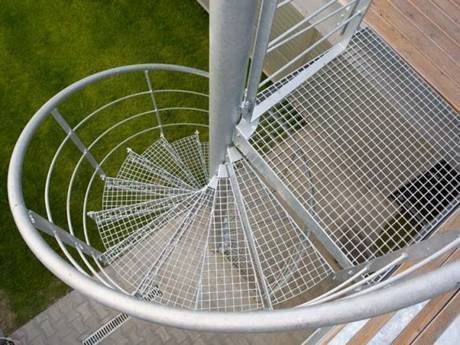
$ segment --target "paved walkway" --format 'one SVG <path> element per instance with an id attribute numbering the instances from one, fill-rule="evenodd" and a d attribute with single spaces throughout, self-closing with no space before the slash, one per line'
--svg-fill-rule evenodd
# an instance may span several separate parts
<path id="1" fill-rule="evenodd" d="M 117 313 L 85 297 L 77 292 L 73 291 L 58 301 L 43 312 L 13 333 L 11 337 L 22 345 L 81 345 L 81 340 L 97 329 Z M 131 319 L 99 344 L 106 345 L 158 345 L 162 344 L 173 345 L 183 344 L 206 345 L 216 344 L 229 345 L 273 345 L 277 344 L 290 345 L 299 345 L 306 339 L 309 331 L 284 333 L 251 335 L 245 334 L 223 334 L 186 331 L 173 328 L 164 327 L 138 320 Z"/>

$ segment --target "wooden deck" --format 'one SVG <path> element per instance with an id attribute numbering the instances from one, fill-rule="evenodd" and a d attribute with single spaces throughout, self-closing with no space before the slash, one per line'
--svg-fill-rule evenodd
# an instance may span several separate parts
<path id="1" fill-rule="evenodd" d="M 460 0 L 374 0 L 365 19 L 366 23 L 374 29 L 430 83 L 456 110 L 460 112 Z"/>

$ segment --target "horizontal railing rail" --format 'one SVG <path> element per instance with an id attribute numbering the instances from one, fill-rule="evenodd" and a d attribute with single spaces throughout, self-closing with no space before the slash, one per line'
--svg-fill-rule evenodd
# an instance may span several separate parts
<path id="1" fill-rule="evenodd" d="M 281 100 L 276 94 L 257 103 L 257 93 L 290 73 L 292 69 L 296 69 L 302 66 L 306 66 L 299 76 L 290 80 L 289 85 L 281 85 L 281 93 L 283 88 L 292 89 L 310 77 L 326 64 L 344 51 L 352 36 L 358 28 L 371 1 L 367 0 L 348 0 L 344 1 L 332 0 L 324 3 L 315 8 L 310 9 L 309 13 L 273 38 L 273 25 L 278 11 L 286 5 L 295 6 L 290 0 L 278 2 L 274 0 L 264 0 L 260 8 L 257 25 L 255 26 L 254 47 L 250 57 L 251 63 L 247 79 L 245 97 L 241 106 L 243 117 L 246 121 L 255 122 L 263 112 Z M 289 58 L 270 72 L 261 80 L 265 62 L 271 57 L 273 53 L 278 52 L 288 44 L 312 31 L 320 32 L 317 38 L 303 46 L 299 42 L 295 55 Z"/>

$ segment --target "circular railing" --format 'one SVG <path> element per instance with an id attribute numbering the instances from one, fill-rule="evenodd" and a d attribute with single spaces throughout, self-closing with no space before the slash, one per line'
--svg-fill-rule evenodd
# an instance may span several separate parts
<path id="1" fill-rule="evenodd" d="M 424 300 L 459 286 L 460 274 L 459 260 L 423 275 L 412 275 L 410 279 L 403 279 L 423 266 L 458 246 L 460 242 L 457 232 L 429 243 L 430 255 L 422 255 L 428 246 L 421 245 L 392 253 L 388 257 L 344 270 L 335 274 L 336 286 L 320 296 L 296 308 L 243 312 L 210 312 L 186 310 L 152 303 L 127 292 L 112 279 L 91 249 L 97 245 L 92 243 L 86 214 L 97 177 L 104 179 L 106 167 L 115 160 L 116 153 L 137 140 L 155 133 L 159 136 L 163 131 L 183 129 L 190 131 L 207 129 L 207 108 L 193 105 L 160 106 L 159 96 L 182 95 L 171 99 L 181 103 L 186 97 L 197 97 L 196 103 L 207 103 L 207 94 L 201 90 L 171 87 L 154 89 L 148 73 L 177 73 L 207 81 L 207 73 L 187 67 L 155 64 L 147 64 L 120 67 L 104 71 L 85 78 L 64 89 L 42 106 L 25 127 L 18 140 L 11 159 L 8 178 L 8 190 L 11 209 L 19 231 L 32 251 L 46 267 L 67 284 L 84 294 L 110 307 L 145 320 L 183 328 L 213 331 L 274 331 L 312 327 L 320 327 L 358 320 L 393 311 Z M 34 138 L 51 114 L 65 132 L 65 137 L 59 144 L 53 156 L 44 181 L 44 206 L 46 217 L 41 217 L 26 205 L 22 187 L 24 167 L 27 163 L 26 153 Z M 145 80 L 147 89 L 127 94 L 110 101 L 92 111 L 87 116 L 77 117 L 76 124 L 71 127 L 59 110 L 66 100 L 103 80 L 127 74 L 141 76 Z M 60 165 L 65 147 L 71 143 L 81 151 L 70 173 L 69 182 L 59 200 L 65 200 L 65 221 L 69 236 L 65 236 L 56 225 L 51 192 L 54 176 L 59 169 L 69 169 L 67 164 Z M 78 133 L 91 122 L 97 127 L 101 114 L 122 103 L 147 96 L 151 102 L 151 109 L 124 116 L 110 123 L 90 139 L 82 140 Z M 121 128 L 146 118 L 154 118 L 156 122 L 123 131 L 123 137 L 112 135 Z M 408 260 L 419 262 L 402 272 L 384 280 L 380 279 Z M 53 236 L 63 255 L 46 241 L 37 227 Z M 164 114 L 183 113 L 193 114 L 193 121 L 183 121 L 180 116 L 172 117 Z M 86 176 L 82 171 L 84 162 L 88 162 L 94 170 Z M 81 205 L 72 204 L 76 192 L 82 193 Z M 65 246 L 73 241 L 77 256 Z M 79 180 L 79 175 L 85 175 L 86 180 L 83 189 Z M 81 211 L 77 216 L 72 212 L 79 206 Z M 75 225 L 75 216 L 82 222 Z M 110 145 L 101 145 L 107 139 Z M 92 151 L 98 151 L 97 159 Z M 100 146 L 105 150 L 96 150 Z"/>

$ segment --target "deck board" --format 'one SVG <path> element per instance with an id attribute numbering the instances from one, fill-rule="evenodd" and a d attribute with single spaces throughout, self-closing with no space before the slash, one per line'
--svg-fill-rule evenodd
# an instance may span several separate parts
<path id="1" fill-rule="evenodd" d="M 451 36 L 446 33 L 415 6 L 407 0 L 393 0 L 393 7 L 395 7 L 406 17 L 413 21 L 408 25 L 415 25 L 429 40 L 432 43 L 444 51 L 457 66 L 460 65 L 460 44 Z"/>
<path id="2" fill-rule="evenodd" d="M 404 58 L 458 111 L 460 110 L 460 0 L 437 0 L 433 1 L 423 0 L 374 0 L 365 19 L 366 23 L 374 29 Z"/>
<path id="3" fill-rule="evenodd" d="M 415 340 L 421 335 L 423 340 L 429 337 L 439 336 L 443 329 L 447 327 L 451 318 L 450 313 L 443 318 L 443 312 L 438 312 L 450 302 L 450 298 L 456 294 L 455 292 L 449 292 L 433 299 L 434 302 L 424 307 L 417 317 L 409 323 L 405 329 L 401 332 L 395 340 L 394 344 L 408 344 Z M 370 342 L 387 322 L 389 322 L 396 312 L 384 314 L 369 320 L 347 343 L 347 345 L 355 345 L 366 344 Z M 460 250 L 458 249 L 446 253 L 418 270 L 419 275 L 433 270 L 457 259 L 460 257 Z M 437 232 L 443 233 L 460 228 L 460 209 L 458 209 L 440 226 Z M 400 273 L 411 267 L 414 264 L 410 261 L 405 263 L 398 268 L 395 274 Z M 436 321 L 432 327 L 428 327 L 432 321 Z M 426 328 L 427 332 L 421 332 Z M 335 336 L 336 333 L 329 333 Z M 447 309 L 450 312 L 452 308 Z M 427 344 L 433 342 L 424 342 Z"/>
<path id="4" fill-rule="evenodd" d="M 454 24 L 459 25 L 460 21 L 460 4 L 457 0 L 457 2 L 454 0 L 430 0 L 429 2 L 440 9 L 442 12 L 454 22 Z"/>

